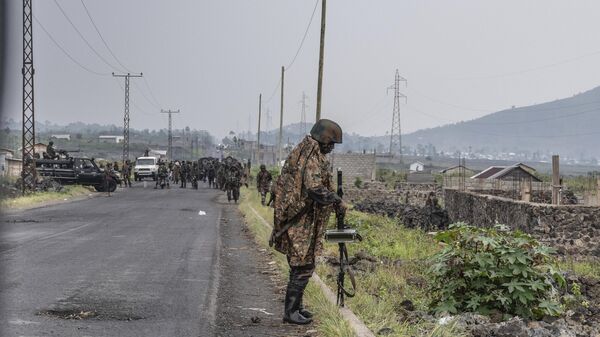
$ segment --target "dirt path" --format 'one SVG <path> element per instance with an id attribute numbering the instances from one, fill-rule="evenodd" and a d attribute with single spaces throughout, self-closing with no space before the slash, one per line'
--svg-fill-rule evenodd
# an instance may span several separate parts
<path id="1" fill-rule="evenodd" d="M 315 327 L 310 325 L 301 327 L 282 323 L 283 303 L 285 288 L 285 282 L 277 274 L 275 265 L 269 265 L 270 260 L 268 254 L 257 246 L 245 225 L 236 207 L 232 205 L 224 210 L 221 222 L 222 253 L 220 258 L 222 270 L 218 299 L 217 328 L 216 336 L 275 336 L 279 337 L 292 336 L 312 336 L 316 335 Z"/>

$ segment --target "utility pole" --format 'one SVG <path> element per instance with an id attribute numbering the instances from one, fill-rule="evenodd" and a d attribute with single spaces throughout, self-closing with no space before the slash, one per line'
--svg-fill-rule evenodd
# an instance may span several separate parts
<path id="1" fill-rule="evenodd" d="M 301 100 L 302 105 L 301 118 L 301 123 L 303 130 L 304 135 L 305 135 L 307 131 L 306 124 L 306 96 L 304 91 L 303 90 L 302 97 L 302 102 Z"/>
<path id="2" fill-rule="evenodd" d="M 36 174 L 35 167 L 35 125 L 34 102 L 34 78 L 33 55 L 33 38 L 32 21 L 33 17 L 32 8 L 32 0 L 23 0 L 23 59 L 22 74 L 23 78 L 22 105 L 22 165 L 21 178 L 22 182 L 21 187 L 23 194 L 34 187 Z"/>
<path id="3" fill-rule="evenodd" d="M 258 118 L 258 122 L 257 141 L 256 160 L 255 160 L 257 164 L 260 164 L 260 142 L 261 122 L 261 118 L 262 98 L 262 94 L 259 94 L 259 101 Z"/>
<path id="4" fill-rule="evenodd" d="M 400 110 L 400 98 L 407 100 L 407 96 L 401 93 L 400 92 L 400 82 L 403 81 L 406 85 L 407 80 L 400 76 L 398 70 L 396 70 L 394 85 L 387 88 L 394 90 L 394 102 L 393 113 L 392 126 L 390 136 L 390 146 L 389 148 L 390 156 L 394 156 L 395 153 L 398 153 L 400 157 L 400 161 L 402 164 L 402 150 L 401 133 Z"/>
<path id="5" fill-rule="evenodd" d="M 143 75 L 142 73 L 138 74 L 129 74 L 131 73 L 123 74 L 116 74 L 112 72 L 113 77 L 125 77 L 125 92 L 124 113 L 123 144 L 123 148 L 122 163 L 129 159 L 129 123 L 130 119 L 129 114 L 129 89 L 130 77 L 142 77 Z"/>
<path id="6" fill-rule="evenodd" d="M 560 205 L 560 195 L 561 187 L 559 168 L 560 161 L 558 155 L 553 155 L 552 158 L 552 205 Z"/>
<path id="7" fill-rule="evenodd" d="M 172 114 L 175 113 L 180 113 L 180 110 L 162 110 L 161 108 L 161 113 L 167 113 L 168 115 L 168 156 L 169 160 L 173 161 L 172 150 Z"/>
<path id="8" fill-rule="evenodd" d="M 321 103 L 322 87 L 323 71 L 324 49 L 325 32 L 326 22 L 326 0 L 321 0 L 322 2 L 321 22 L 320 43 L 319 63 L 318 78 L 317 98 L 316 107 L 316 121 L 321 120 Z"/>
<path id="9" fill-rule="evenodd" d="M 284 76 L 285 68 L 286 67 L 282 66 L 281 71 L 281 88 L 280 109 L 280 126 L 279 130 L 278 149 L 278 161 L 277 165 L 280 165 L 280 163 L 282 159 L 282 148 L 283 126 L 283 120 L 284 98 Z"/>

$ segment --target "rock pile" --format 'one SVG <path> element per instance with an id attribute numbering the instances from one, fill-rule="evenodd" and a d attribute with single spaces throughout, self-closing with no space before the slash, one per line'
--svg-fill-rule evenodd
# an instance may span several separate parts
<path id="1" fill-rule="evenodd" d="M 414 206 L 391 200 L 375 200 L 365 199 L 354 204 L 356 210 L 367 213 L 381 215 L 397 219 L 408 228 L 418 228 L 427 231 L 434 231 L 446 229 L 450 222 L 447 211 L 439 206 L 436 202 L 427 204 L 423 207 Z"/>

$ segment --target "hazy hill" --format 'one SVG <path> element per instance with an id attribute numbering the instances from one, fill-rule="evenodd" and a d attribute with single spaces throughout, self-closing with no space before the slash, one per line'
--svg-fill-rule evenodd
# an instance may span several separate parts
<path id="1" fill-rule="evenodd" d="M 573 157 L 600 157 L 600 86 L 589 91 L 567 98 L 541 104 L 504 110 L 473 120 L 419 131 L 406 135 L 403 139 L 406 145 L 426 144 L 431 143 L 439 150 L 447 151 L 466 150 L 470 147 L 475 151 L 490 153 L 495 152 L 551 152 Z"/>

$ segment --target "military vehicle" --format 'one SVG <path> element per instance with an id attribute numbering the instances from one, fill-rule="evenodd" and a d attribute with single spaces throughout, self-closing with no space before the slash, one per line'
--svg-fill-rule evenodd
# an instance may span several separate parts
<path id="1" fill-rule="evenodd" d="M 104 170 L 99 168 L 96 164 L 93 159 L 85 158 L 76 158 L 71 157 L 64 159 L 37 159 L 35 162 L 38 176 L 57 182 L 62 185 L 72 185 L 76 184 L 93 186 L 99 192 L 105 191 L 105 177 Z M 120 177 L 118 173 L 114 173 L 110 175 L 113 179 L 108 181 L 108 188 L 110 192 L 114 192 L 121 181 Z"/>

